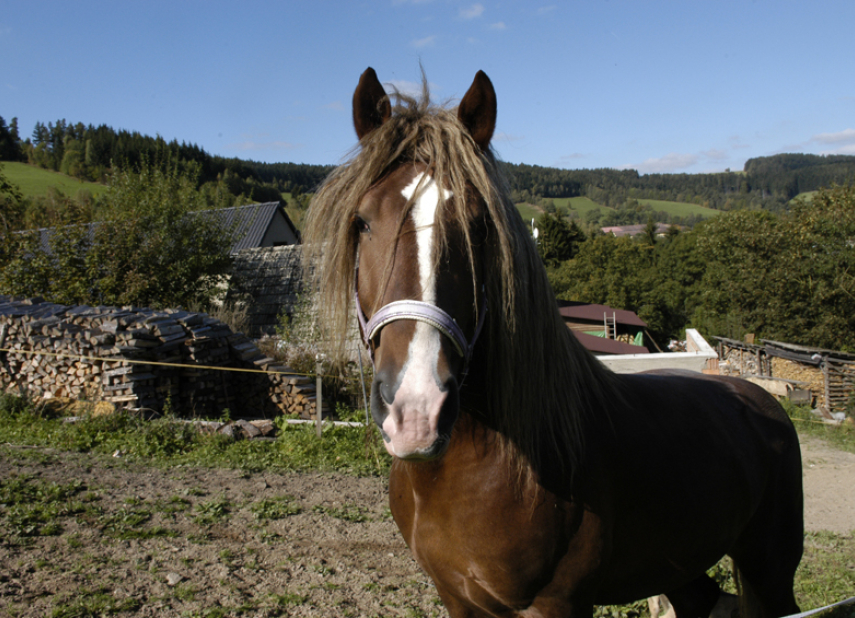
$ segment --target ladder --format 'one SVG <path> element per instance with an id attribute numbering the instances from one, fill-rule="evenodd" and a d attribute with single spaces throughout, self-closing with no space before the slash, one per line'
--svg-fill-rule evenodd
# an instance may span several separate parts
<path id="1" fill-rule="evenodd" d="M 616 339 L 616 314 L 613 312 L 612 316 L 607 316 L 609 315 L 604 311 L 604 334 L 607 339 Z"/>

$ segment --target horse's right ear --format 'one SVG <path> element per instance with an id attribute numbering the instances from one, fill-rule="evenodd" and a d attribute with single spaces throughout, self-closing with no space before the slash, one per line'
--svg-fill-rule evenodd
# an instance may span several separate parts
<path id="1" fill-rule="evenodd" d="M 357 135 L 360 140 L 380 126 L 391 117 L 391 103 L 374 70 L 369 67 L 361 76 L 353 97 L 353 117 L 354 125 Z"/>

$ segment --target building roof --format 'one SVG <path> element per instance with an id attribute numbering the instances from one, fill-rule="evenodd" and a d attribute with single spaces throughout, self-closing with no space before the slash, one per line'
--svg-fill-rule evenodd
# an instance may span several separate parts
<path id="1" fill-rule="evenodd" d="M 650 352 L 645 347 L 627 344 L 616 340 L 585 334 L 586 333 L 570 330 L 585 348 L 594 353 L 605 354 L 646 354 Z"/>
<path id="2" fill-rule="evenodd" d="M 208 219 L 216 217 L 225 229 L 235 225 L 235 240 L 229 253 L 234 254 L 244 249 L 262 246 L 262 242 L 277 216 L 281 216 L 295 238 L 300 239 L 300 234 L 289 217 L 280 202 L 269 202 L 226 208 L 197 211 L 190 214 Z M 50 240 L 55 228 L 42 228 L 38 229 L 40 247 L 45 253 L 50 253 Z M 100 223 L 96 222 L 87 224 L 87 235 L 90 242 L 95 238 L 95 230 Z"/>
<path id="3" fill-rule="evenodd" d="M 605 305 L 585 303 L 573 301 L 559 301 L 559 311 L 564 319 L 579 320 L 585 320 L 601 324 L 603 323 L 605 315 L 611 316 L 614 315 L 616 324 L 646 328 L 647 324 L 642 320 L 633 311 L 616 309 Z"/>
<path id="4" fill-rule="evenodd" d="M 211 210 L 199 211 L 193 214 L 207 218 L 215 217 L 226 227 L 235 226 L 235 241 L 231 250 L 232 254 L 244 249 L 253 248 L 262 246 L 262 242 L 277 213 L 281 214 L 294 235 L 299 239 L 299 233 L 279 201 Z"/>

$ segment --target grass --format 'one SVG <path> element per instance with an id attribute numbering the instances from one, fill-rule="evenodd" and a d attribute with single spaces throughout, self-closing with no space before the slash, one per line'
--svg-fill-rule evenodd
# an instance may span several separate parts
<path id="1" fill-rule="evenodd" d="M 583 218 L 589 211 L 597 209 L 603 211 L 614 210 L 610 208 L 597 203 L 585 196 L 569 198 L 557 198 L 553 201 L 558 208 L 567 208 L 577 213 Z"/>
<path id="2" fill-rule="evenodd" d="M 19 187 L 24 197 L 45 196 L 50 188 L 55 188 L 65 195 L 73 197 L 81 190 L 86 190 L 96 196 L 104 194 L 109 188 L 105 185 L 84 181 L 53 171 L 19 162 L 3 162 L 3 170 L 8 180 Z"/>
<path id="3" fill-rule="evenodd" d="M 848 422 L 838 425 L 824 423 L 811 413 L 809 407 L 793 405 L 787 400 L 782 400 L 782 405 L 792 420 L 800 436 L 808 436 L 820 439 L 837 449 L 855 454 L 855 424 Z M 855 522 L 852 527 L 855 528 Z"/>
<path id="4" fill-rule="evenodd" d="M 376 428 L 325 426 L 321 439 L 316 438 L 314 425 L 281 425 L 278 438 L 274 442 L 252 441 L 236 441 L 221 435 L 203 435 L 190 424 L 168 417 L 147 422 L 125 411 L 103 416 L 89 416 L 76 423 L 66 423 L 45 413 L 43 408 L 13 395 L 0 395 L 0 442 L 21 446 L 39 446 L 61 450 L 110 455 L 116 451 L 126 453 L 124 460 L 129 462 L 142 461 L 149 465 L 166 467 L 181 465 L 233 468 L 249 472 L 272 469 L 334 471 L 362 475 L 385 475 L 392 460 L 380 444 Z"/>
<path id="5" fill-rule="evenodd" d="M 517 203 L 516 207 L 524 221 L 528 224 L 530 224 L 532 219 L 538 220 L 543 214 L 542 209 L 533 206 L 527 203 Z"/>
<path id="6" fill-rule="evenodd" d="M 639 204 L 649 205 L 655 211 L 663 211 L 673 216 L 685 217 L 690 215 L 694 215 L 706 218 L 718 215 L 721 211 L 705 207 L 691 203 L 646 199 L 638 199 Z"/>
<path id="7" fill-rule="evenodd" d="M 638 203 L 648 205 L 655 211 L 663 211 L 673 216 L 685 217 L 689 215 L 694 215 L 702 217 L 710 217 L 720 214 L 721 211 L 690 203 L 648 199 L 638 199 Z M 602 212 L 614 210 L 610 208 L 597 203 L 585 196 L 569 198 L 554 198 L 553 202 L 559 210 L 564 209 L 577 213 L 580 218 L 584 218 L 589 211 L 598 209 Z M 518 209 L 526 222 L 530 222 L 532 217 L 536 219 L 543 214 L 542 210 L 529 204 L 517 204 Z"/>

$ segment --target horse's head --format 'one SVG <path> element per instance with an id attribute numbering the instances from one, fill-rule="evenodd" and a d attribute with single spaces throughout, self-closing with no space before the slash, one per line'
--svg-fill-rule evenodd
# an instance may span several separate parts
<path id="1" fill-rule="evenodd" d="M 444 453 L 459 409 L 458 392 L 485 314 L 481 249 L 488 224 L 483 201 L 470 183 L 453 182 L 429 162 L 406 157 L 389 167 L 362 197 L 352 223 L 358 238 L 357 310 L 363 334 L 374 355 L 375 374 L 371 395 L 371 411 L 391 454 L 404 459 L 431 459 Z M 465 142 L 476 159 L 480 150 L 487 150 L 496 123 L 496 98 L 488 76 L 479 72 L 457 109 L 460 129 L 469 133 Z M 372 68 L 363 73 L 354 96 L 354 126 L 364 147 L 371 138 L 371 134 L 392 118 L 389 101 Z M 454 188 L 465 187 L 463 199 L 454 199 Z"/>

